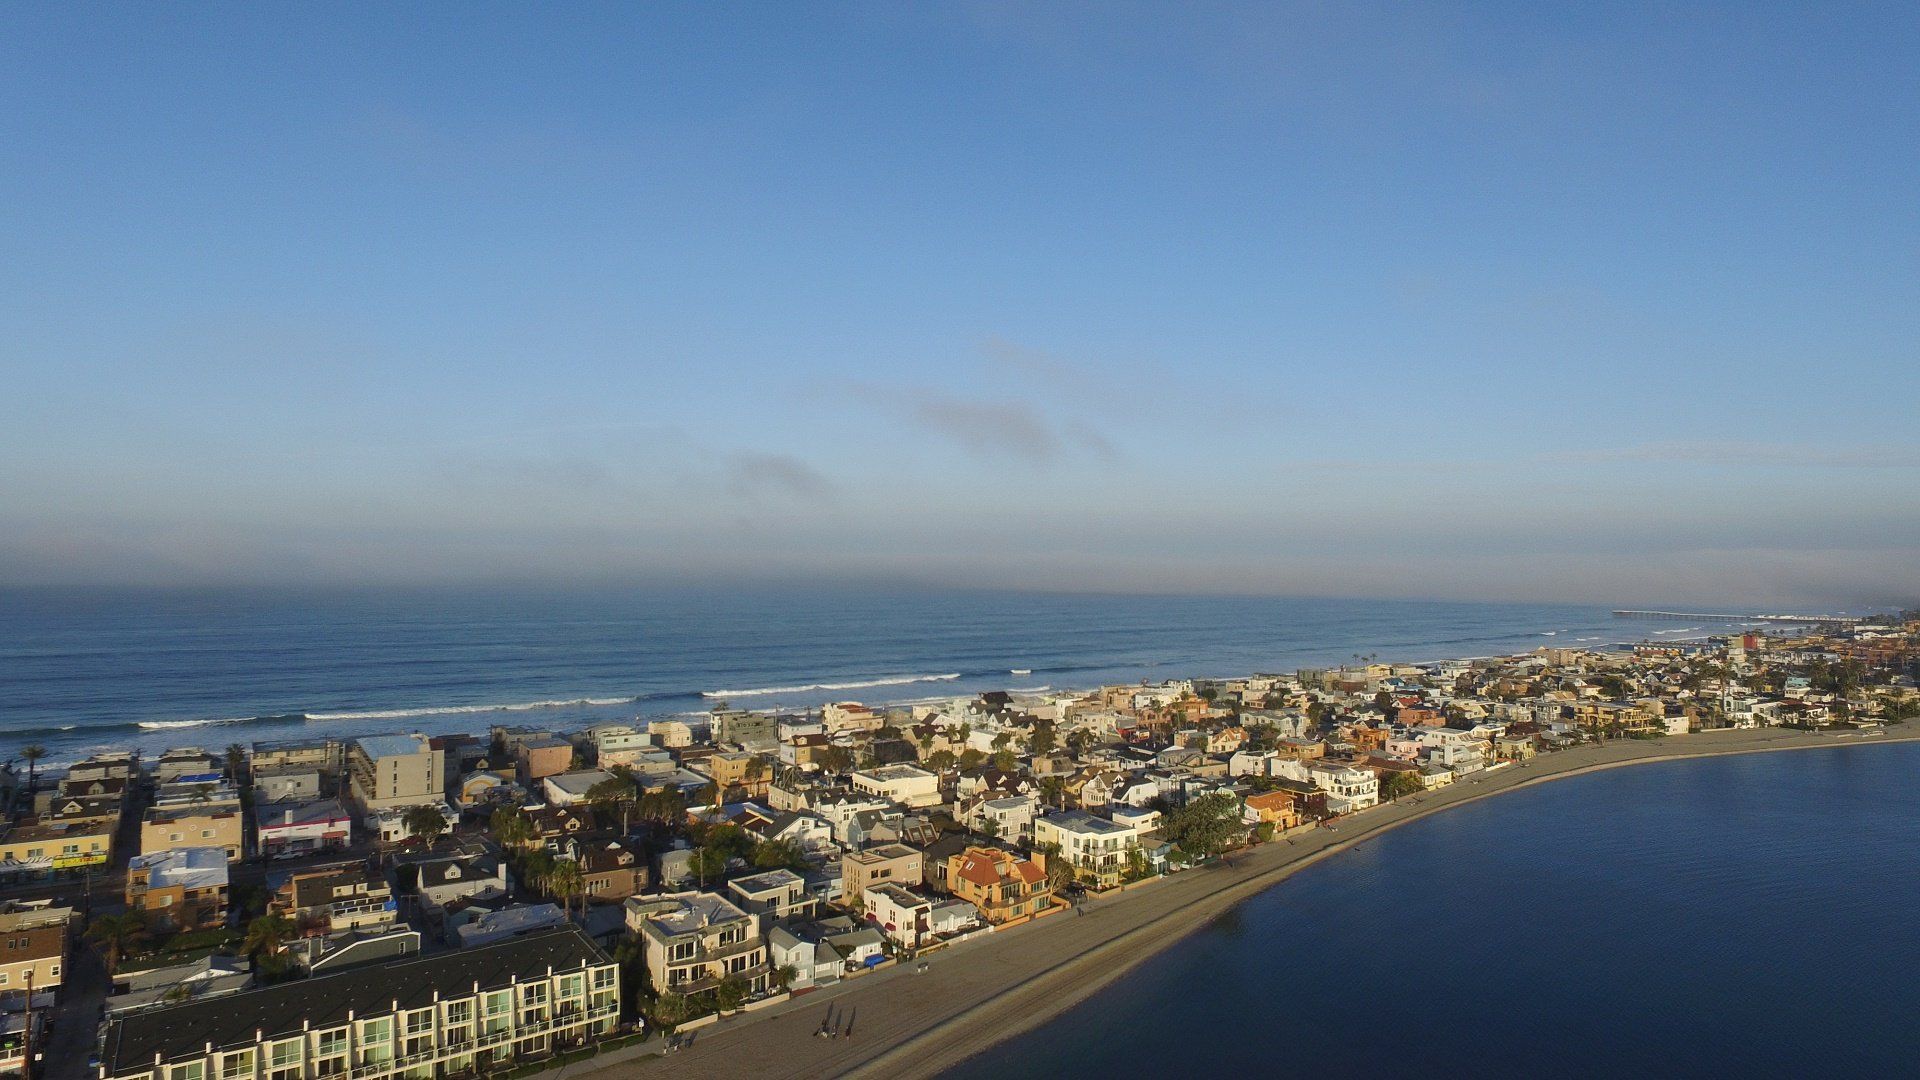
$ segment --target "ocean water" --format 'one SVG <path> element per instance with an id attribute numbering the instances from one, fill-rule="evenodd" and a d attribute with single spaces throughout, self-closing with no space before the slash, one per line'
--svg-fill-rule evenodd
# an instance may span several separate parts
<path id="1" fill-rule="evenodd" d="M 211 745 L 328 733 L 482 730 L 495 722 L 553 726 L 704 710 L 720 697 L 739 705 L 804 707 L 839 698 L 886 702 L 995 688 L 1086 687 L 1105 682 L 1270 671 L 1343 662 L 1358 654 L 1413 661 L 1715 629 L 1621 622 L 1601 608 L 1545 605 L 795 589 L 544 592 L 503 591 L 306 595 L 242 593 L 81 594 L 42 592 L 0 594 L 0 740 L 46 745 L 55 764 L 106 746 Z"/>
<path id="2" fill-rule="evenodd" d="M 1590 774 L 1488 799 L 1404 826 L 1304 871 L 1242 905 L 1055 1021 L 962 1064 L 950 1077 L 1274 1076 L 1467 1077 L 1876 1077 L 1914 1074 L 1920 933 L 1909 905 L 1920 885 L 1920 746 L 1891 744 L 1662 763 Z"/>

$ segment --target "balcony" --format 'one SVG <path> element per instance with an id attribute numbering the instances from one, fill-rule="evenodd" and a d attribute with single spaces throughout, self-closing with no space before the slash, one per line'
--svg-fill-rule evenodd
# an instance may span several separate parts
<path id="1" fill-rule="evenodd" d="M 357 1066 L 345 1074 L 351 1080 L 365 1080 L 401 1071 L 442 1059 L 478 1052 L 523 1039 L 553 1034 L 561 1031 L 617 1018 L 619 1007 L 615 1004 L 584 1011 L 574 1010 L 546 1021 L 482 1035 L 463 1042 L 446 1044 L 399 1058 Z"/>

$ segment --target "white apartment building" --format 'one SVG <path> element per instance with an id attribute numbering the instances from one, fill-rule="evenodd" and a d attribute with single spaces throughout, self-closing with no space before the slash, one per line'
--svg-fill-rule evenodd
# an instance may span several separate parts
<path id="1" fill-rule="evenodd" d="M 611 1034 L 619 1024 L 619 969 L 576 927 L 565 925 L 505 941 L 196 1001 L 129 1012 L 109 1020 L 100 1055 L 99 1080 L 300 1080 L 307 1077 L 425 1080 L 493 1071 Z"/>
<path id="2" fill-rule="evenodd" d="M 1140 847 L 1140 837 L 1145 830 L 1136 825 L 1121 824 L 1078 809 L 1042 816 L 1034 821 L 1034 842 L 1036 846 L 1056 845 L 1059 853 L 1053 857 L 1065 859 L 1080 878 L 1103 889 L 1119 883 L 1130 862 L 1130 852 Z"/>

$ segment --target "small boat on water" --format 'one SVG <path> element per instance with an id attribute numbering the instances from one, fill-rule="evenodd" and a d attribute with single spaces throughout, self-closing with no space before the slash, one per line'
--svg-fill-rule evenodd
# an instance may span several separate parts
<path id="1" fill-rule="evenodd" d="M 1011 669 L 1010 674 L 1014 676 L 1028 676 L 1032 674 L 1031 669 Z"/>

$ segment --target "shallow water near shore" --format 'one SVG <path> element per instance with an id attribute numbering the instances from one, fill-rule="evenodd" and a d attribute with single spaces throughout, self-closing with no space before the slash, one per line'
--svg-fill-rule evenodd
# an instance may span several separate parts
<path id="1" fill-rule="evenodd" d="M 1917 1042 L 1910 1016 L 1920 997 L 1913 969 L 1920 932 L 1906 908 L 1920 890 L 1920 745 L 1884 745 L 1674 761 L 1594 773 L 1487 799 L 1395 829 L 1295 875 L 1222 917 L 1057 1019 L 962 1063 L 948 1077 L 1316 1074 L 1424 1077 L 1894 1075 L 1908 1073 Z"/>

